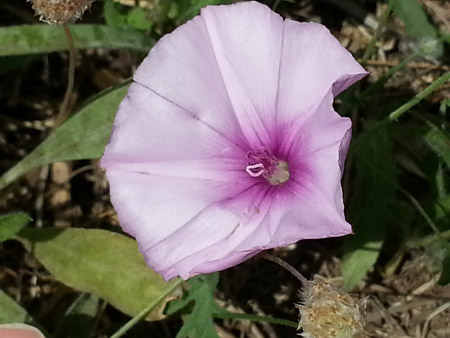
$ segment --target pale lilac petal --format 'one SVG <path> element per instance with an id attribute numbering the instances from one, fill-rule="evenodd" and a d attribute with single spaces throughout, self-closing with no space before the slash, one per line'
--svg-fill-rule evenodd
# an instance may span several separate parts
<path id="1" fill-rule="evenodd" d="M 251 231 L 247 231 L 245 235 L 234 233 L 235 237 L 214 247 L 219 252 L 233 252 L 235 256 L 246 257 L 252 252 L 256 253 L 271 248 L 289 245 L 300 240 L 308 239 L 334 237 L 350 234 L 352 230 L 350 223 L 346 222 L 342 209 L 338 208 L 327 196 L 308 182 L 301 184 L 290 182 L 291 191 L 273 196 L 270 201 L 270 206 L 262 218 L 255 220 L 257 224 Z M 217 255 L 217 260 L 228 259 L 226 255 L 221 257 Z"/>
<path id="2" fill-rule="evenodd" d="M 112 202 L 118 213 L 119 220 L 123 229 L 137 239 L 141 250 L 144 254 L 148 264 L 167 279 L 173 277 L 168 271 L 177 262 L 230 234 L 239 225 L 241 215 L 248 209 L 246 204 L 239 205 L 239 213 L 229 206 L 235 198 L 253 186 L 254 182 L 246 176 L 240 179 L 240 184 L 236 185 L 234 181 L 223 182 L 221 177 L 216 181 L 205 181 L 194 179 L 183 179 L 108 168 L 107 175 L 110 185 Z M 192 266 L 181 266 L 174 275 L 183 275 L 186 279 Z"/>
<path id="3" fill-rule="evenodd" d="M 336 237 L 346 235 L 352 233 L 352 226 L 346 221 L 341 208 L 337 208 L 333 201 L 329 200 L 328 196 L 314 186 L 308 185 L 307 182 L 298 189 L 301 191 L 294 203 L 296 204 L 286 208 L 285 212 L 280 219 L 277 231 L 273 235 L 272 240 L 269 244 L 264 245 L 264 249 L 288 245 L 302 239 L 307 239 Z M 295 200 L 291 200 L 292 204 Z"/>
<path id="4" fill-rule="evenodd" d="M 296 176 L 296 180 L 301 184 L 306 180 L 316 189 L 321 190 L 324 195 L 328 196 L 328 200 L 333 203 L 343 212 L 343 202 L 342 195 L 341 180 L 343 169 L 343 164 L 348 148 L 351 136 L 351 123 L 350 119 L 339 116 L 332 107 L 333 97 L 331 90 L 329 90 L 325 97 L 314 113 L 304 123 L 299 130 L 291 130 L 292 137 L 286 139 L 284 147 L 292 147 L 288 150 L 294 154 L 298 154 L 298 156 L 292 156 L 293 161 L 292 166 L 292 174 Z"/>
<path id="5" fill-rule="evenodd" d="M 280 79 L 278 95 L 277 116 L 283 116 L 287 121 L 301 119 L 303 114 L 311 114 L 332 87 L 335 96 L 349 86 L 367 75 L 366 71 L 357 63 L 349 52 L 345 49 L 339 43 L 324 26 L 313 23 L 301 23 L 286 19 L 284 23 L 284 34 L 280 73 Z"/>
<path id="6" fill-rule="evenodd" d="M 263 228 L 262 224 L 268 213 L 271 202 L 271 196 L 270 187 L 261 188 L 261 185 L 256 185 L 238 194 L 232 199 L 230 199 L 224 207 L 238 217 L 231 231 L 218 236 L 214 232 L 220 227 L 227 227 L 227 225 L 219 222 L 216 227 L 207 226 L 203 231 L 208 239 L 199 246 L 199 250 L 188 249 L 189 255 L 185 255 L 183 259 L 173 265 L 173 269 L 177 271 L 183 271 L 182 276 L 192 276 L 201 273 L 209 273 L 214 271 L 221 270 L 240 263 L 246 259 L 258 253 L 261 249 L 246 244 L 256 238 L 260 241 L 267 243 L 270 239 L 270 232 Z M 196 224 L 192 224 L 186 228 L 186 232 L 196 232 L 197 228 Z M 245 248 L 245 252 L 236 249 L 242 244 Z"/>
<path id="7" fill-rule="evenodd" d="M 174 265 L 174 269 L 190 269 L 189 276 L 201 273 L 210 273 L 218 270 L 222 270 L 240 263 L 264 250 L 291 244 L 303 239 L 325 238 L 345 235 L 351 233 L 352 228 L 346 221 L 341 208 L 337 208 L 332 201 L 319 190 L 312 186 L 313 190 L 309 190 L 311 186 L 308 181 L 303 187 L 296 184 L 295 192 L 273 195 L 260 201 L 259 206 L 261 211 L 252 215 L 247 221 L 221 240 L 209 246 L 178 263 Z"/>
<path id="8" fill-rule="evenodd" d="M 239 142 L 243 137 L 242 133 L 235 117 L 232 113 L 233 109 L 223 82 L 211 45 L 210 39 L 202 17 L 197 17 L 160 39 L 140 66 L 134 76 L 134 80 L 182 108 L 207 124 Z M 153 109 L 153 113 L 162 111 Z"/>
<path id="9" fill-rule="evenodd" d="M 274 114 L 276 107 L 276 97 L 278 89 L 279 66 L 281 55 L 283 36 L 283 19 L 267 7 L 255 2 L 245 2 L 240 4 L 225 6 L 212 6 L 202 9 L 201 15 L 205 22 L 220 72 L 235 113 L 241 128 L 251 145 L 258 147 L 269 144 L 273 138 L 271 131 L 274 121 Z"/>
<path id="10" fill-rule="evenodd" d="M 150 164 L 156 161 L 173 161 L 214 158 L 219 157 L 241 157 L 245 162 L 245 151 L 247 151 L 247 145 L 237 144 L 227 135 L 221 133 L 193 116 L 188 112 L 144 87 L 138 84 L 132 84 L 128 94 L 120 106 L 114 124 L 111 138 L 101 162 L 101 166 L 107 168 L 113 163 L 129 163 L 144 162 Z"/>
<path id="11" fill-rule="evenodd" d="M 181 160 L 161 161 L 147 162 L 140 160 L 121 162 L 112 162 L 107 164 L 108 169 L 118 170 L 148 174 L 164 177 L 204 181 L 206 185 L 208 181 L 228 182 L 245 179 L 249 179 L 243 168 L 245 168 L 246 164 L 245 158 L 227 158 L 213 157 L 208 159 Z"/>
<path id="12" fill-rule="evenodd" d="M 304 154 L 302 160 L 304 164 L 308 169 L 310 177 L 315 188 L 322 191 L 328 198 L 329 202 L 334 202 L 335 206 L 339 209 L 342 215 L 344 209 L 342 193 L 341 180 L 343 173 L 344 160 L 347 153 L 351 137 L 351 122 L 349 118 L 342 118 L 332 109 L 332 97 L 330 94 L 318 108 L 317 112 L 311 118 L 308 122 L 305 127 L 314 130 L 320 130 L 320 136 L 316 135 L 311 135 L 305 142 Z"/>

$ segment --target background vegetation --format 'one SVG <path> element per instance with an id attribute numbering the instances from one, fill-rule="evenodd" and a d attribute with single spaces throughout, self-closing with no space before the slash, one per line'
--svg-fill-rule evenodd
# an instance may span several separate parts
<path id="1" fill-rule="evenodd" d="M 0 323 L 25 322 L 39 327 L 50 337 L 117 337 L 130 328 L 127 337 L 295 337 L 298 314 L 294 306 L 300 283 L 283 269 L 257 257 L 219 274 L 197 277 L 185 283 L 175 279 L 168 283 L 146 266 L 133 240 L 122 234 L 109 200 L 107 182 L 97 162 L 108 139 L 117 106 L 126 93 L 133 72 L 155 41 L 192 17 L 205 5 L 232 2 L 216 0 L 107 0 L 94 2 L 82 21 L 70 26 L 77 52 L 75 84 L 66 109 L 72 116 L 63 123 L 59 113 L 67 83 L 69 62 L 67 38 L 62 27 L 39 22 L 30 5 L 23 0 L 3 0 L 0 4 L 0 171 Z M 296 20 L 323 22 L 371 73 L 367 79 L 340 95 L 335 105 L 338 113 L 353 118 L 354 134 L 343 180 L 347 217 L 354 226 L 354 235 L 341 239 L 306 241 L 273 251 L 308 277 L 318 273 L 328 278 L 342 277 L 344 288 L 365 302 L 366 329 L 372 337 L 450 337 L 450 185 L 449 82 L 450 4 L 444 0 L 347 0 L 268 0 L 264 2 L 282 15 Z"/>

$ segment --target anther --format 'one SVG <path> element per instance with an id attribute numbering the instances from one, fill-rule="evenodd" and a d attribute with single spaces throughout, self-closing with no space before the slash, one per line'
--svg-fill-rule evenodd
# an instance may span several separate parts
<path id="1" fill-rule="evenodd" d="M 271 185 L 278 185 L 284 183 L 290 178 L 289 169 L 287 162 L 283 161 L 279 160 L 281 161 L 278 161 L 273 172 L 267 179 Z"/>

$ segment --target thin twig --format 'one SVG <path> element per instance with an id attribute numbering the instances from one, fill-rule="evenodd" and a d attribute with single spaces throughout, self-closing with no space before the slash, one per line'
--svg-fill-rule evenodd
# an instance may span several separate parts
<path id="1" fill-rule="evenodd" d="M 68 117 L 69 113 L 68 107 L 71 99 L 74 86 L 75 66 L 76 51 L 75 50 L 73 38 L 69 26 L 64 23 L 63 28 L 66 35 L 69 49 L 69 69 L 67 87 L 58 115 L 55 121 L 55 128 L 61 124 Z"/>
<path id="2" fill-rule="evenodd" d="M 439 70 L 450 71 L 450 67 L 446 65 L 437 65 L 429 63 L 423 62 L 408 62 L 406 65 L 407 68 L 427 69 L 432 70 Z M 401 62 L 400 61 L 388 60 L 368 60 L 366 64 L 369 65 L 373 66 L 386 67 L 392 67 L 397 65 Z"/>
<path id="3" fill-rule="evenodd" d="M 386 23 L 389 16 L 392 10 L 392 1 L 389 1 L 388 5 L 384 12 L 382 14 L 379 20 L 379 22 L 376 30 L 366 50 L 362 58 L 361 63 L 363 65 L 365 65 L 370 58 L 373 52 L 379 37 L 381 34 L 383 28 Z"/>
<path id="4" fill-rule="evenodd" d="M 309 283 L 307 279 L 296 269 L 288 263 L 282 259 L 273 255 L 266 253 L 264 253 L 260 255 L 260 256 L 265 259 L 273 262 L 284 268 L 284 269 L 288 271 L 294 276 L 305 286 Z"/>
<path id="5" fill-rule="evenodd" d="M 172 285 L 159 295 L 159 297 L 154 300 L 145 308 L 139 313 L 129 321 L 116 332 L 109 338 L 117 338 L 121 337 L 129 330 L 134 326 L 140 321 L 144 319 L 150 312 L 168 296 L 180 285 L 182 284 L 183 280 L 181 279 L 176 279 Z"/>
<path id="6" fill-rule="evenodd" d="M 276 318 L 268 316 L 264 316 L 251 314 L 231 312 L 227 311 L 222 311 L 215 313 L 213 313 L 213 317 L 223 319 L 233 319 L 246 320 L 254 322 L 262 322 L 287 326 L 297 328 L 299 323 L 284 319 Z"/>
<path id="7" fill-rule="evenodd" d="M 386 82 L 395 74 L 407 66 L 409 62 L 415 58 L 420 55 L 420 52 L 416 52 L 409 55 L 403 60 L 391 68 L 385 73 L 375 82 L 372 84 L 365 90 L 361 93 L 361 96 L 365 97 L 369 97 L 375 92 L 379 89 L 383 87 Z"/>

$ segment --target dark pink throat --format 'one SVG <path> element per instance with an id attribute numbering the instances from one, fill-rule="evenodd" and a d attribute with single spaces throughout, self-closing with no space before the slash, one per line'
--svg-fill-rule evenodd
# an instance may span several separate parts
<path id="1" fill-rule="evenodd" d="M 255 152 L 251 151 L 247 153 L 248 162 L 245 170 L 250 176 L 255 178 L 260 177 L 264 178 L 272 185 L 279 185 L 285 183 L 289 178 L 289 170 L 288 163 L 285 161 L 277 158 L 270 150 L 265 147 L 261 147 L 259 151 Z"/>

